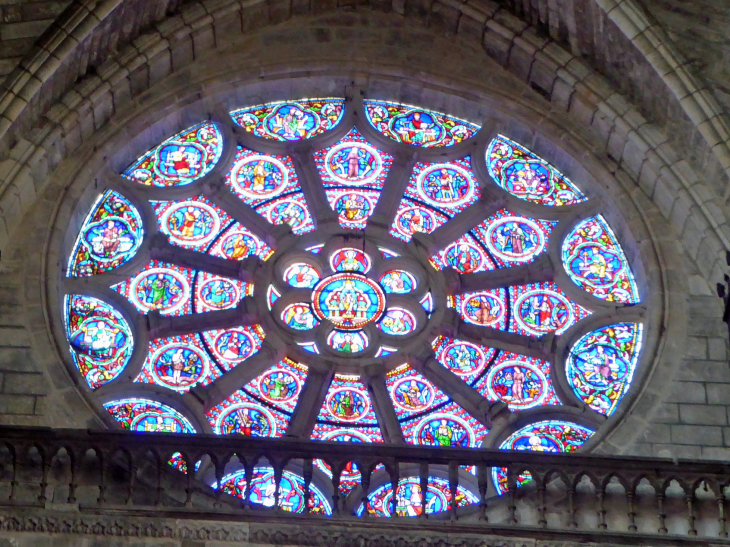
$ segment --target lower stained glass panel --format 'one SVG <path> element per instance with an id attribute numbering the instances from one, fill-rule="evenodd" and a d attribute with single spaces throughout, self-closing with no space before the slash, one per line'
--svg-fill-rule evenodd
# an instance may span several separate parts
<path id="1" fill-rule="evenodd" d="M 139 432 L 151 432 L 180 433 L 191 434 L 196 432 L 189 420 L 179 412 L 171 407 L 155 401 L 143 399 L 132 398 L 107 402 L 104 406 L 114 418 L 126 429 Z"/>

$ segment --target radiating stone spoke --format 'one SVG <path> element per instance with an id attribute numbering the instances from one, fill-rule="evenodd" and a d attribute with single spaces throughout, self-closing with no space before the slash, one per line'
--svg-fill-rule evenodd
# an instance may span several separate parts
<path id="1" fill-rule="evenodd" d="M 252 298 L 246 296 L 236 307 L 231 309 L 181 316 L 162 316 L 158 311 L 151 311 L 148 315 L 149 333 L 151 338 L 161 338 L 228 327 L 255 325 L 261 321 L 257 312 L 255 303 Z"/>
<path id="2" fill-rule="evenodd" d="M 539 338 L 534 338 L 471 324 L 460 320 L 455 337 L 479 345 L 489 346 L 540 359 L 546 359 L 550 358 L 553 335 L 549 334 Z"/>
<path id="3" fill-rule="evenodd" d="M 460 293 L 494 289 L 514 285 L 551 281 L 555 278 L 552 262 L 547 254 L 541 254 L 532 263 L 494 270 L 460 275 L 461 284 Z"/>
<path id="4" fill-rule="evenodd" d="M 386 442 L 404 444 L 403 434 L 386 385 L 384 376 L 381 374 L 373 376 L 366 376 L 363 378 L 368 388 L 383 436 Z"/>
<path id="5" fill-rule="evenodd" d="M 308 438 L 313 428 L 331 381 L 334 373 L 331 369 L 326 371 L 310 368 L 305 384 L 300 395 L 294 412 L 288 427 L 286 435 L 296 437 L 304 437 Z"/>

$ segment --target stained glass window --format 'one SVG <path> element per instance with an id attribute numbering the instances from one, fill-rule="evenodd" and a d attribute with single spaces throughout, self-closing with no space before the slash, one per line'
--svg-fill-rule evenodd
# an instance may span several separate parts
<path id="1" fill-rule="evenodd" d="M 305 303 L 293 303 L 284 308 L 282 312 L 281 318 L 285 325 L 293 329 L 303 331 L 312 329 L 320 323 L 313 314 L 309 304 Z"/>
<path id="2" fill-rule="evenodd" d="M 474 136 L 481 127 L 455 117 L 409 105 L 383 101 L 365 100 L 365 111 L 369 122 L 380 132 L 396 141 L 422 147 L 438 147 L 451 146 Z"/>
<path id="3" fill-rule="evenodd" d="M 549 420 L 531 424 L 520 429 L 508 437 L 499 447 L 503 450 L 510 450 L 531 451 L 549 453 L 558 453 L 573 452 L 577 450 L 593 435 L 594 431 L 587 427 L 574 423 L 556 420 Z M 495 485 L 500 495 L 508 491 L 508 473 L 506 468 L 493 468 L 492 472 Z M 527 472 L 517 476 L 517 487 L 531 480 L 531 475 Z"/>
<path id="4" fill-rule="evenodd" d="M 538 220 L 516 215 L 504 209 L 484 221 L 459 239 L 432 257 L 431 262 L 438 270 L 450 267 L 462 273 L 470 273 L 508 267 L 533 261 L 537 255 L 545 251 L 552 230 L 557 222 Z"/>
<path id="5" fill-rule="evenodd" d="M 366 334 L 360 331 L 352 332 L 332 331 L 328 336 L 327 341 L 328 345 L 339 352 L 348 353 L 357 353 L 361 352 L 369 346 L 369 340 Z"/>
<path id="6" fill-rule="evenodd" d="M 578 224 L 564 240 L 562 248 L 562 258 L 565 269 L 572 280 L 579 286 L 594 296 L 612 302 L 634 304 L 640 301 L 637 285 L 625 254 L 603 216 L 599 215 L 585 220 Z"/>
<path id="7" fill-rule="evenodd" d="M 322 99 L 306 99 L 295 101 L 286 101 L 270 103 L 248 107 L 232 111 L 231 116 L 238 125 L 257 136 L 272 140 L 285 141 L 296 141 L 313 137 L 335 127 L 340 121 L 344 113 L 344 100 L 336 98 L 324 98 Z"/>
<path id="8" fill-rule="evenodd" d="M 377 283 L 364 276 L 342 272 L 328 277 L 315 288 L 312 296 L 314 313 L 321 319 L 325 319 L 334 324 L 337 328 L 347 330 L 358 330 L 366 324 L 376 321 L 382 316 L 385 304 L 385 294 Z"/>
<path id="9" fill-rule="evenodd" d="M 301 513 L 305 511 L 305 485 L 303 477 L 287 470 L 283 470 L 279 485 L 278 507 L 286 512 Z M 277 485 L 273 468 L 267 467 L 254 467 L 252 474 L 251 486 L 248 492 L 248 499 L 251 503 L 268 507 L 273 507 L 276 502 L 275 494 Z M 221 481 L 221 490 L 226 493 L 243 499 L 246 494 L 246 484 L 245 471 L 241 470 L 225 476 Z M 331 515 L 331 508 L 326 498 L 315 485 L 310 484 L 310 498 L 306 501 L 310 514 L 320 514 Z"/>
<path id="10" fill-rule="evenodd" d="M 330 256 L 330 264 L 333 270 L 343 272 L 353 272 L 365 274 L 371 269 L 372 262 L 368 255 L 359 249 L 349 248 L 341 248 Z"/>
<path id="11" fill-rule="evenodd" d="M 483 439 L 487 432 L 486 428 L 432 383 L 408 365 L 403 365 L 387 374 L 386 383 L 406 441 L 410 444 L 449 447 L 480 447 Z"/>
<path id="12" fill-rule="evenodd" d="M 429 476 L 424 509 L 419 477 L 408 477 L 399 480 L 395 503 L 395 513 L 401 517 L 417 517 L 424 513 L 432 514 L 450 510 L 452 501 L 452 494 L 448 481 L 441 478 Z M 361 516 L 365 510 L 369 515 L 377 517 L 388 517 L 392 516 L 393 499 L 393 492 L 392 483 L 387 483 L 368 494 L 366 507 L 361 504 L 356 515 Z M 462 486 L 457 487 L 456 507 L 462 507 L 480 502 L 478 496 Z"/>
<path id="13" fill-rule="evenodd" d="M 129 261 L 136 253 L 141 244 L 144 233 L 139 212 L 128 200 L 115 191 L 109 190 L 99 196 L 83 223 L 70 256 L 68 271 L 69 277 L 88 277 L 112 270 Z"/>
<path id="14" fill-rule="evenodd" d="M 384 442 L 381 433 L 369 394 L 364 384 L 358 376 L 337 374 L 333 378 L 318 416 L 311 438 L 315 440 L 327 440 L 361 442 L 367 438 L 367 442 Z M 358 440 L 352 441 L 353 431 Z"/>
<path id="15" fill-rule="evenodd" d="M 163 187 L 187 185 L 211 171 L 220 158 L 223 148 L 222 136 L 216 125 L 210 122 L 206 122 L 187 129 L 173 136 L 145 154 L 126 169 L 123 174 L 126 178 L 144 185 Z"/>
<path id="16" fill-rule="evenodd" d="M 379 282 L 386 293 L 403 294 L 409 293 L 416 289 L 417 285 L 415 277 L 407 271 L 399 270 L 391 270 L 382 275 Z"/>
<path id="17" fill-rule="evenodd" d="M 400 308 L 392 307 L 394 308 L 388 308 L 380 322 L 378 324 L 378 328 L 387 335 L 402 336 L 407 335 L 415 331 L 417 326 L 415 316 L 407 310 Z"/>
<path id="18" fill-rule="evenodd" d="M 174 433 L 182 433 L 189 434 L 197 432 L 188 419 L 178 411 L 167 405 L 152 400 L 131 398 L 113 401 L 103 404 L 107 411 L 126 429 L 137 432 Z"/>
<path id="19" fill-rule="evenodd" d="M 619 323 L 600 328 L 585 335 L 571 348 L 566 365 L 566 371 L 569 382 L 574 392 L 584 403 L 597 412 L 608 415 L 612 414 L 630 386 L 637 363 L 642 341 L 642 325 L 635 323 Z"/>
<path id="20" fill-rule="evenodd" d="M 284 280 L 291 286 L 297 288 L 313 288 L 320 279 L 321 277 L 320 273 L 313 267 L 304 263 L 297 263 L 290 266 L 284 273 Z"/>
<path id="21" fill-rule="evenodd" d="M 486 159 L 490 174 L 497 184 L 520 199 L 548 206 L 559 206 L 579 203 L 587 199 L 574 184 L 552 166 L 527 149 L 499 134 L 490 144 L 486 153 Z"/>
<path id="22" fill-rule="evenodd" d="M 287 359 L 284 359 L 248 383 L 225 400 L 208 411 L 206 415 L 215 433 L 220 435 L 239 434 L 250 437 L 280 437 L 284 435 L 304 384 L 308 370 L 306 366 Z"/>
<path id="23" fill-rule="evenodd" d="M 67 295 L 65 301 L 65 316 L 66 334 L 74 362 L 87 384 L 93 389 L 97 388 L 116 378 L 123 370 L 128 362 L 133 350 L 133 337 L 131 329 L 120 313 L 110 305 L 95 298 L 77 295 Z"/>

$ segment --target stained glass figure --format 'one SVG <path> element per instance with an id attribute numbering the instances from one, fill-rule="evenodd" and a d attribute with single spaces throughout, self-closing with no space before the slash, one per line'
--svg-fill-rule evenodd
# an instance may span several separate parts
<path id="1" fill-rule="evenodd" d="M 358 330 L 364 325 L 378 320 L 383 313 L 385 302 L 385 294 L 377 283 L 361 275 L 357 274 L 342 272 L 330 276 L 321 281 L 314 289 L 312 299 L 314 313 L 319 319 L 331 321 L 337 328 L 347 330 Z"/>
<path id="2" fill-rule="evenodd" d="M 124 197 L 112 190 L 108 190 L 99 196 L 84 221 L 78 235 L 69 259 L 68 277 L 86 277 L 110 271 L 129 261 L 136 253 L 142 242 L 144 234 L 141 216 L 135 207 Z"/>
<path id="3" fill-rule="evenodd" d="M 131 278 L 113 286 L 111 288 L 129 300 L 141 313 L 145 314 L 152 310 L 158 310 L 163 315 L 187 315 L 191 313 L 191 289 L 194 271 L 190 269 L 156 261 L 152 261 L 141 271 Z"/>
<path id="4" fill-rule="evenodd" d="M 490 175 L 498 185 L 520 199 L 548 206 L 558 206 L 569 205 L 582 202 L 587 199 L 575 185 L 554 167 L 527 149 L 499 134 L 490 144 L 486 153 L 486 160 Z"/>
<path id="5" fill-rule="evenodd" d="M 371 268 L 372 263 L 368 255 L 359 249 L 349 248 L 343 248 L 332 254 L 330 258 L 330 264 L 333 270 L 343 272 L 367 273 Z"/>
<path id="6" fill-rule="evenodd" d="M 320 253 L 324 246 L 324 244 L 319 244 L 304 249 L 316 255 L 320 254 Z"/>
<path id="7" fill-rule="evenodd" d="M 419 302 L 424 309 L 429 315 L 433 312 L 435 308 L 431 292 L 428 292 Z"/>
<path id="8" fill-rule="evenodd" d="M 254 379 L 205 414 L 215 433 L 220 435 L 233 434 L 240 434 L 251 437 L 281 437 L 285 432 L 307 376 L 307 367 L 287 359 L 284 359 Z"/>
<path id="9" fill-rule="evenodd" d="M 230 223 L 231 219 L 224 211 L 214 205 L 208 200 L 202 196 L 178 201 L 155 201 L 151 202 L 160 231 L 168 235 L 170 243 L 179 246 L 196 250 L 205 250 L 219 234 L 222 228 Z"/>
<path id="10" fill-rule="evenodd" d="M 245 283 L 239 280 L 219 276 L 205 272 L 198 272 L 195 283 L 195 312 L 199 313 L 235 308 L 244 297 L 253 295 L 253 284 Z"/>
<path id="11" fill-rule="evenodd" d="M 286 512 L 301 513 L 305 510 L 305 484 L 302 477 L 287 470 L 283 470 L 279 485 L 278 507 Z M 277 487 L 273 468 L 267 467 L 254 467 L 252 475 L 251 485 L 247 499 L 253 504 L 269 507 L 273 507 L 276 502 L 275 494 Z M 240 470 L 225 476 L 221 481 L 221 490 L 226 493 L 243 499 L 246 494 L 246 485 L 245 470 Z M 331 508 L 326 498 L 316 486 L 310 483 L 310 497 L 307 503 L 310 514 L 318 514 L 331 515 Z"/>
<path id="12" fill-rule="evenodd" d="M 461 378 L 470 385 L 477 379 L 481 377 L 483 373 L 498 353 L 496 349 L 479 345 L 469 342 L 442 336 L 438 336 L 432 344 L 437 360 L 445 367 Z"/>
<path id="13" fill-rule="evenodd" d="M 273 224 L 289 224 L 295 234 L 302 234 L 313 230 L 314 228 L 302 190 L 292 161 L 289 157 L 261 154 L 239 146 L 234 164 L 225 182 L 240 199 Z"/>
<path id="14" fill-rule="evenodd" d="M 454 145 L 474 136 L 480 128 L 478 125 L 441 113 L 424 109 L 414 106 L 391 102 L 371 100 L 365 100 L 365 110 L 366 116 L 373 127 L 386 136 L 396 141 L 422 147 L 445 147 Z"/>
<path id="15" fill-rule="evenodd" d="M 478 200 L 480 196 L 480 189 L 471 168 L 471 158 L 468 156 L 461 159 L 443 163 L 416 163 L 403 198 L 399 205 L 390 233 L 394 236 L 408 242 L 415 232 L 430 233 Z"/>
<path id="16" fill-rule="evenodd" d="M 417 285 L 415 277 L 408 272 L 401 270 L 390 270 L 381 276 L 379 281 L 381 285 L 386 293 L 403 294 L 409 293 L 416 289 Z"/>
<path id="17" fill-rule="evenodd" d="M 163 187 L 188 185 L 211 171 L 221 156 L 223 148 L 223 141 L 221 133 L 215 124 L 209 122 L 205 122 L 180 132 L 162 143 L 145 154 L 132 164 L 124 171 L 123 176 L 142 185 Z"/>
<path id="18" fill-rule="evenodd" d="M 315 354 L 320 354 L 320 352 L 316 343 L 314 342 L 303 342 L 301 343 L 297 342 L 297 346 L 298 345 L 307 352 Z"/>
<path id="19" fill-rule="evenodd" d="M 447 305 L 456 309 L 464 321 L 481 326 L 487 326 L 506 331 L 507 326 L 508 294 L 507 290 L 501 288 L 492 290 L 473 292 L 447 297 Z"/>
<path id="20" fill-rule="evenodd" d="M 574 283 L 596 297 L 607 301 L 628 304 L 634 304 L 640 301 L 638 288 L 626 256 L 615 235 L 601 214 L 581 222 L 569 233 L 562 245 L 562 259 L 564 268 Z"/>
<path id="21" fill-rule="evenodd" d="M 345 353 L 359 353 L 368 347 L 369 343 L 368 335 L 361 331 L 346 332 L 338 331 L 333 331 L 328 335 L 327 342 L 330 347 L 338 351 Z"/>
<path id="22" fill-rule="evenodd" d="M 576 395 L 595 411 L 607 415 L 612 415 L 621 399 L 629 389 L 641 350 L 642 338 L 642 325 L 635 323 L 619 323 L 597 329 L 585 335 L 571 348 L 566 365 L 566 373 L 570 384 Z"/>
<path id="23" fill-rule="evenodd" d="M 317 269 L 308 264 L 302 263 L 297 263 L 288 267 L 284 273 L 284 281 L 294 288 L 313 288 L 321 278 L 321 275 Z"/>
<path id="24" fill-rule="evenodd" d="M 236 123 L 247 131 L 259 137 L 280 141 L 295 141 L 311 138 L 335 127 L 340 121 L 344 113 L 344 99 L 332 98 L 306 99 L 294 101 L 288 101 L 276 102 L 253 106 L 231 111 L 231 116 Z"/>
<path id="25" fill-rule="evenodd" d="M 192 434 L 196 432 L 189 420 L 178 411 L 167 405 L 151 400 L 135 398 L 112 401 L 104 404 L 105 409 L 113 416 L 115 420 L 121 423 L 124 429 L 139 432 L 158 432 Z"/>
<path id="26" fill-rule="evenodd" d="M 267 301 L 269 310 L 271 310 L 274 304 L 281 296 L 281 295 L 278 291 L 273 285 L 269 285 L 267 292 Z"/>
<path id="27" fill-rule="evenodd" d="M 384 357 L 392 354 L 398 351 L 398 348 L 382 345 L 384 346 L 380 346 L 375 355 L 376 358 L 380 357 Z"/>
<path id="28" fill-rule="evenodd" d="M 574 423 L 556 420 L 547 420 L 528 425 L 515 432 L 500 445 L 501 450 L 511 450 L 532 451 L 550 453 L 567 453 L 577 451 L 595 432 L 589 428 Z M 493 481 L 500 495 L 508 492 L 508 473 L 507 468 L 492 468 Z M 524 472 L 518 478 L 517 483 L 518 487 L 526 482 L 532 480 L 529 472 Z"/>
<path id="29" fill-rule="evenodd" d="M 386 384 L 406 441 L 411 444 L 431 446 L 454 447 L 480 447 L 487 431 L 485 427 L 456 403 L 450 400 L 448 396 L 431 382 L 408 365 L 402 365 L 386 374 Z"/>
<path id="30" fill-rule="evenodd" d="M 544 282 L 527 285 L 515 286 L 510 287 L 510 298 L 513 303 L 509 330 L 520 334 L 537 337 L 553 331 L 557 334 L 561 334 L 578 321 L 590 315 L 589 311 L 573 302 L 557 285 L 551 282 Z"/>
<path id="31" fill-rule="evenodd" d="M 364 436 L 370 442 L 383 442 L 382 436 L 369 394 L 365 386 L 358 376 L 336 374 L 331 383 L 320 411 L 311 438 L 315 440 L 331 440 L 346 441 L 345 433 L 351 435 L 353 431 L 359 434 L 358 438 L 360 442 Z M 334 436 L 334 432 L 342 432 L 341 436 Z"/>
<path id="32" fill-rule="evenodd" d="M 282 321 L 289 327 L 296 330 L 310 330 L 317 326 L 319 322 L 312 312 L 308 303 L 293 303 L 284 308 L 281 317 Z"/>
<path id="33" fill-rule="evenodd" d="M 189 334 L 167 338 L 152 340 L 149 344 L 148 354 L 141 372 L 134 382 L 156 384 L 184 394 L 197 384 L 206 385 L 221 376 L 222 372 L 218 368 L 211 360 L 199 334 Z"/>
<path id="34" fill-rule="evenodd" d="M 415 316 L 410 312 L 402 308 L 393 307 L 387 309 L 382 319 L 377 325 L 380 330 L 386 334 L 398 336 L 405 336 L 415 331 L 417 325 Z"/>
<path id="35" fill-rule="evenodd" d="M 550 234 L 557 222 L 533 219 L 515 215 L 503 209 L 481 223 L 469 232 L 431 258 L 431 263 L 439 270 L 450 267 L 462 273 L 470 273 L 508 267 L 533 261 L 537 255 L 545 251 Z"/>
<path id="36" fill-rule="evenodd" d="M 206 331 L 201 334 L 207 348 L 213 359 L 223 371 L 228 371 L 258 352 L 262 345 L 265 335 L 263 328 L 259 325 L 251 325 Z"/>
<path id="37" fill-rule="evenodd" d="M 449 510 L 452 502 L 452 493 L 447 480 L 432 476 L 428 477 L 428 485 L 425 498 L 425 508 L 422 498 L 422 494 L 419 477 L 415 476 L 399 479 L 395 504 L 395 510 L 398 517 L 417 517 L 424 513 L 431 514 Z M 360 505 L 356 515 L 361 516 L 365 510 L 370 516 L 379 517 L 392 517 L 392 502 L 393 492 L 392 483 L 387 483 L 373 491 L 368 496 L 366 506 Z M 462 486 L 457 486 L 456 507 L 462 507 L 480 502 L 478 496 Z"/>
<path id="38" fill-rule="evenodd" d="M 378 247 L 379 251 L 381 252 L 381 256 L 385 259 L 398 257 L 401 256 L 397 253 L 388 249 L 382 247 Z"/>
<path id="39" fill-rule="evenodd" d="M 77 295 L 66 295 L 65 300 L 65 319 L 66 335 L 74 363 L 89 386 L 94 390 L 115 378 L 125 369 L 133 350 L 133 335 L 129 326 L 120 313 L 107 303 L 92 297 Z"/>
<path id="40" fill-rule="evenodd" d="M 385 180 L 393 161 L 392 156 L 379 150 L 370 144 L 357 130 L 353 130 L 337 143 L 314 153 L 314 160 L 323 183 L 329 203 L 338 214 L 340 225 L 344 227 L 363 229 L 368 218 L 372 213 L 376 205 Z"/>

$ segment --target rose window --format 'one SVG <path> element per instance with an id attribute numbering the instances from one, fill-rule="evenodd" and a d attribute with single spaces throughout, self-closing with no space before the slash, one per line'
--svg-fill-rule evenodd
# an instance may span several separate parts
<path id="1" fill-rule="evenodd" d="M 226 118 L 203 121 L 155 144 L 102 187 L 91 203 L 83 203 L 62 282 L 68 363 L 88 395 L 98 399 L 114 420 L 129 430 L 267 437 L 291 436 L 348 443 L 404 443 L 413 445 L 569 452 L 581 449 L 630 394 L 642 344 L 641 297 L 632 265 L 608 219 L 619 214 L 593 197 L 587 181 L 570 180 L 548 161 L 504 134 L 488 134 L 480 120 L 469 120 L 394 102 L 327 98 L 244 106 Z M 282 476 L 279 504 L 285 510 L 331 513 L 330 466 L 317 460 L 309 500 L 304 500 L 304 481 L 294 469 Z M 241 470 L 231 469 L 218 486 L 206 461 L 196 462 L 196 477 L 211 487 L 272 506 L 274 471 L 263 462 L 254 469 L 250 486 Z M 451 503 L 447 477 L 434 473 L 421 507 L 419 477 L 401 473 L 395 510 L 403 516 L 440 512 Z M 376 470 L 367 504 L 360 506 L 359 472 L 354 464 L 342 472 L 339 487 L 354 511 L 389 517 L 394 489 L 382 468 Z M 476 503 L 480 496 L 470 469 L 464 469 L 457 497 L 461 506 Z M 493 493 L 504 493 L 507 479 L 504 470 L 493 469 Z M 187 473 L 189 467 L 180 454 L 170 454 L 170 465 Z M 494 412 L 502 412 L 506 425 L 492 426 Z"/>

